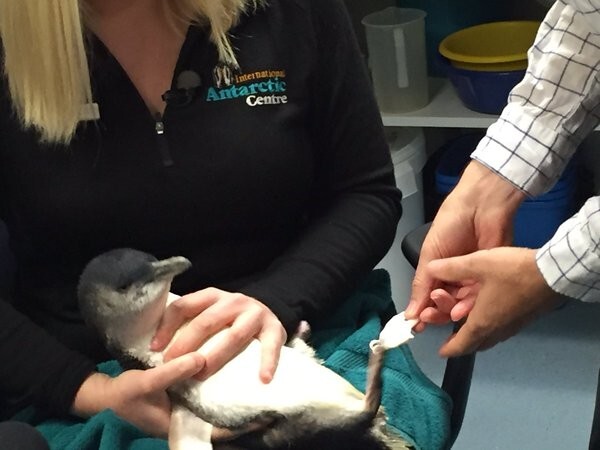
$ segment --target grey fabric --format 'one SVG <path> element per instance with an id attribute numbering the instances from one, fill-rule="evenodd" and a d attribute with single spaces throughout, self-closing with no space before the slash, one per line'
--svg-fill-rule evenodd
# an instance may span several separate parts
<path id="1" fill-rule="evenodd" d="M 13 421 L 0 422 L 0 450 L 49 450 L 49 447 L 46 441 L 40 433 L 32 426 L 25 423 Z"/>

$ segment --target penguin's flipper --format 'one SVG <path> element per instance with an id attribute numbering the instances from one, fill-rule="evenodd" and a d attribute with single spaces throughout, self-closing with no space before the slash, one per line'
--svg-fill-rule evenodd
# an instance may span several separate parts
<path id="1" fill-rule="evenodd" d="M 185 407 L 177 405 L 173 405 L 168 440 L 169 450 L 212 450 L 213 446 L 211 442 L 211 438 L 213 426 L 195 415 Z"/>

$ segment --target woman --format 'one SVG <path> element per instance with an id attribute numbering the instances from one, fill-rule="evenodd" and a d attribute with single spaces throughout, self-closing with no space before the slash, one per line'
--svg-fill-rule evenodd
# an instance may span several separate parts
<path id="1" fill-rule="evenodd" d="M 52 0 L 0 1 L 0 32 L 4 48 L 5 79 L 0 107 L 0 191 L 1 217 L 7 222 L 18 267 L 12 305 L 0 301 L 0 354 L 5 362 L 0 377 L 0 388 L 8 393 L 12 409 L 32 403 L 58 414 L 72 413 L 85 417 L 107 408 L 152 434 L 164 435 L 169 427 L 169 403 L 163 388 L 188 376 L 208 377 L 256 336 L 264 345 L 260 377 L 268 383 L 276 367 L 280 347 L 302 318 L 311 321 L 338 306 L 390 247 L 401 208 L 379 115 L 342 1 L 336 0 L 179 0 Z M 176 279 L 172 290 L 185 296 L 170 309 L 153 345 L 155 349 L 165 348 L 178 324 L 192 317 L 191 327 L 170 348 L 165 366 L 142 372 L 128 371 L 113 379 L 94 371 L 94 362 L 108 357 L 82 325 L 76 308 L 75 286 L 83 265 L 95 255 L 114 247 L 136 247 L 160 258 L 179 254 L 190 258 L 194 268 Z M 209 353 L 184 355 L 198 347 L 211 333 L 230 326 L 229 339 Z"/>

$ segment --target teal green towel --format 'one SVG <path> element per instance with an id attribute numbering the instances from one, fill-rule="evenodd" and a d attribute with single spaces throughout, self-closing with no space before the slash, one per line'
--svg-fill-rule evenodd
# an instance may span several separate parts
<path id="1" fill-rule="evenodd" d="M 312 343 L 327 366 L 344 377 L 359 389 L 364 391 L 370 340 L 377 338 L 383 322 L 394 314 L 391 297 L 389 275 L 384 269 L 374 271 L 358 291 L 334 314 L 327 318 L 327 322 L 313 325 Z M 386 356 L 383 372 L 383 404 L 389 418 L 388 422 L 391 427 L 418 450 L 443 450 L 450 434 L 451 401 L 446 393 L 428 379 L 417 366 L 407 345 L 398 349 L 390 350 Z M 31 408 L 19 414 L 15 419 L 26 421 L 36 426 L 48 440 L 52 450 L 167 450 L 166 440 L 150 438 L 109 411 L 105 411 L 85 421 L 76 418 L 57 420 L 44 418 Z M 100 364 L 98 369 L 113 376 L 122 370 L 115 361 Z"/>

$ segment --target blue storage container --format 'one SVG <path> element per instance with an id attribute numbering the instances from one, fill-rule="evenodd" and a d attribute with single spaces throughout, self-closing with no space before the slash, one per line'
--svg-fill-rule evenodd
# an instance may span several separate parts
<path id="1" fill-rule="evenodd" d="M 500 114 L 507 104 L 508 96 L 513 87 L 521 81 L 525 74 L 525 70 L 507 71 L 483 71 L 469 70 L 455 67 L 444 58 L 440 57 L 447 76 L 454 87 L 459 98 L 466 107 L 472 110 L 483 113 L 492 114 Z"/>
<path id="2" fill-rule="evenodd" d="M 519 208 L 515 217 L 514 226 L 514 246 L 538 248 L 550 239 L 562 222 L 572 215 L 574 206 L 576 188 L 575 163 L 571 162 L 561 177 L 550 191 L 537 197 L 526 199 Z M 464 135 L 449 142 L 440 149 L 442 153 L 435 171 L 435 187 L 438 194 L 444 196 L 450 192 L 457 183 L 463 170 L 470 160 L 470 155 L 483 135 L 478 133 Z"/>

